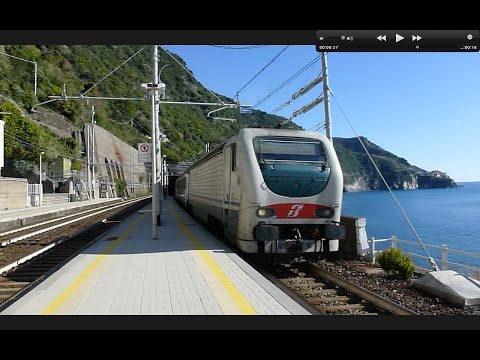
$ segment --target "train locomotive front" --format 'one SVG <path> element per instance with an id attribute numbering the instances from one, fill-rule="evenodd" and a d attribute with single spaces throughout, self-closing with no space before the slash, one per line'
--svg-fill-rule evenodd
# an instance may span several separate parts
<path id="1" fill-rule="evenodd" d="M 299 254 L 338 251 L 339 240 L 344 238 L 345 230 L 340 224 L 340 218 L 343 189 L 342 171 L 332 144 L 326 137 L 318 133 L 287 129 L 271 129 L 245 128 L 191 166 L 176 182 L 176 197 L 198 219 L 212 229 L 221 231 L 227 240 L 244 252 L 266 254 Z"/>

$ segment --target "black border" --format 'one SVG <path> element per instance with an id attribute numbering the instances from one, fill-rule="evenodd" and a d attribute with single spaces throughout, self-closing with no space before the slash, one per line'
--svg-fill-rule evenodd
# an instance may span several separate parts
<path id="1" fill-rule="evenodd" d="M 158 44 L 193 45 L 222 44 L 226 45 L 245 44 L 259 45 L 266 44 L 281 44 L 304 45 L 315 44 L 316 29 L 306 30 L 119 30 L 41 30 L 0 30 L 0 44 L 38 44 L 53 45 L 76 44 L 80 45 L 125 44 L 131 45 L 146 44 Z"/>
<path id="2" fill-rule="evenodd" d="M 21 316 L 5 315 L 0 318 L 0 330 L 56 330 L 60 329 L 73 330 L 220 330 L 358 330 L 480 330 L 480 320 L 478 316 L 89 316 Z"/>
<path id="3" fill-rule="evenodd" d="M 6 30 L 0 29 L 0 44 L 13 44 L 17 45 L 30 44 L 55 45 L 120 45 L 124 44 L 133 45 L 155 44 L 166 45 L 278 45 L 286 44 L 293 45 L 316 45 L 316 31 L 325 27 L 318 27 L 307 30 L 187 30 L 127 30 L 123 29 L 115 30 L 92 29 L 86 30 Z M 389 29 L 414 29 L 410 26 L 402 26 L 398 27 L 388 26 Z M 479 27 L 464 25 L 462 30 L 477 30 Z M 438 26 L 437 29 L 444 29 L 446 26 Z"/>

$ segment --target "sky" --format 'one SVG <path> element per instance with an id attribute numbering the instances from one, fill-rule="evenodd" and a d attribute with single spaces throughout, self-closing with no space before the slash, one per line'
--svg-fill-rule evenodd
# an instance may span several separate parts
<path id="1" fill-rule="evenodd" d="M 458 182 L 467 181 L 480 181 L 480 53 L 368 53 L 340 52 L 327 55 L 330 88 L 358 134 L 367 137 L 370 141 L 426 170 L 442 170 Z M 274 45 L 245 49 L 228 49 L 211 46 L 184 45 L 163 47 L 182 57 L 199 81 L 211 90 L 233 98 L 237 92 L 278 54 L 284 49 L 286 45 Z M 257 77 L 239 93 L 241 104 L 254 105 L 319 55 L 313 46 L 291 45 L 284 51 Z M 270 113 L 291 98 L 294 93 L 320 75 L 322 64 L 318 61 L 286 86 L 260 105 L 258 109 Z M 336 137 L 355 137 L 354 133 L 332 97 L 331 102 L 331 114 L 332 134 Z M 316 125 L 324 122 L 325 115 L 323 103 L 308 112 L 291 119 L 306 130 L 315 129 Z M 293 112 L 320 96 L 322 89 L 321 83 L 276 114 L 290 118 Z"/>

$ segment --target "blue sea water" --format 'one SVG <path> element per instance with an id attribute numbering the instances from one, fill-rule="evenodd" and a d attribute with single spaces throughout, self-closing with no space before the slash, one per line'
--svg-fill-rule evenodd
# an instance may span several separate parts
<path id="1" fill-rule="evenodd" d="M 403 208 L 421 239 L 427 244 L 440 246 L 444 244 L 451 248 L 480 253 L 480 182 L 457 183 L 463 187 L 442 189 L 402 190 L 392 191 Z M 366 218 L 367 224 L 366 228 L 368 237 L 385 238 L 395 235 L 400 239 L 416 241 L 415 236 L 392 197 L 388 191 L 368 191 L 344 193 L 342 214 L 346 215 Z M 475 265 L 480 264 L 480 257 L 473 261 Z M 430 254 L 437 258 L 440 254 Z"/>

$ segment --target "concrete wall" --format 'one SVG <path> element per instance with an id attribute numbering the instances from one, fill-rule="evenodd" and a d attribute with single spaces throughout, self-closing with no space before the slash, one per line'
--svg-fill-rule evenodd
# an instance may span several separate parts
<path id="1" fill-rule="evenodd" d="M 27 179 L 11 178 L 0 178 L 0 210 L 7 210 L 25 208 L 27 207 Z"/>
<path id="2" fill-rule="evenodd" d="M 345 238 L 339 242 L 339 252 L 346 255 L 351 255 L 357 257 L 361 257 L 366 255 L 369 251 L 368 240 L 366 232 L 366 218 L 359 218 L 343 216 L 341 218 L 341 224 L 345 226 L 346 234 Z"/>
<path id="3" fill-rule="evenodd" d="M 115 179 L 125 180 L 127 184 L 127 190 L 130 194 L 130 185 L 133 183 L 135 191 L 143 191 L 147 189 L 146 184 L 140 184 L 139 177 L 142 174 L 144 183 L 147 178 L 144 164 L 138 162 L 138 150 L 118 138 L 106 130 L 94 124 L 85 124 L 85 132 L 89 131 L 89 127 L 93 126 L 94 130 L 95 160 L 97 176 L 104 176 L 108 177 L 110 182 L 114 183 Z"/>

